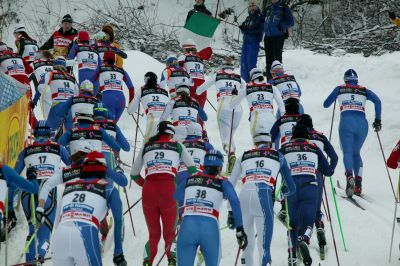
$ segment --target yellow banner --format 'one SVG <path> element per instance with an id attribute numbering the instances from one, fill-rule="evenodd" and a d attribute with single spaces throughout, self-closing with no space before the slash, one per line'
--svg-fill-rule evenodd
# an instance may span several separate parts
<path id="1" fill-rule="evenodd" d="M 3 158 L 2 163 L 14 167 L 20 152 L 24 147 L 24 142 L 26 134 L 26 130 L 28 115 L 28 97 L 24 96 L 10 107 L 0 113 L 0 150 L 1 158 Z"/>

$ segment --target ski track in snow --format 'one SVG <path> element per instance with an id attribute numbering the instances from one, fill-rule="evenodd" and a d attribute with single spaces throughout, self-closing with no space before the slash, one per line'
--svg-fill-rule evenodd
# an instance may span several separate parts
<path id="1" fill-rule="evenodd" d="M 344 71 L 353 67 L 358 73 L 361 84 L 373 90 L 381 99 L 383 104 L 382 119 L 383 129 L 380 134 L 386 157 L 399 138 L 399 118 L 400 108 L 398 103 L 400 90 L 398 87 L 400 62 L 398 60 L 400 53 L 387 54 L 380 57 L 365 58 L 360 55 L 348 55 L 337 57 L 315 54 L 306 50 L 286 50 L 284 54 L 284 65 L 287 71 L 295 75 L 302 89 L 302 102 L 306 112 L 313 117 L 315 128 L 329 136 L 332 109 L 323 109 L 322 103 L 335 86 L 341 84 Z M 399 228 L 396 227 L 392 260 L 392 264 L 388 263 L 389 248 L 394 209 L 394 199 L 387 176 L 376 135 L 371 126 L 374 118 L 373 104 L 369 102 L 366 107 L 369 124 L 369 134 L 362 150 L 362 155 L 364 162 L 363 193 L 373 200 L 372 203 L 356 198 L 367 210 L 363 211 L 340 197 L 337 197 L 347 248 L 346 253 L 342 243 L 333 201 L 329 179 L 326 180 L 326 184 L 335 237 L 341 265 L 400 265 L 398 245 L 400 240 Z M 148 237 L 148 233 L 140 202 L 132 211 L 136 234 L 134 238 L 128 214 L 124 216 L 125 230 L 124 253 L 129 265 L 141 265 L 144 246 Z M 150 70 L 160 75 L 165 65 L 138 51 L 130 51 L 124 66 L 133 79 L 134 84 L 137 89 L 143 84 L 143 75 Z M 286 228 L 275 219 L 274 231 L 271 248 L 273 265 L 287 265 L 287 245 Z M 12 231 L 8 249 L 9 264 L 16 262 L 25 245 L 27 225 L 21 209 L 17 214 L 19 225 Z M 234 231 L 228 230 L 221 231 L 222 258 L 221 265 L 234 265 L 237 247 Z M 241 102 L 245 111 L 235 137 L 239 153 L 252 146 L 249 130 L 247 103 Z M 339 113 L 336 109 L 332 138 L 332 142 L 339 156 L 339 163 L 333 178 L 333 185 L 338 178 L 344 185 L 344 172 L 338 134 Z M 221 150 L 221 146 L 215 111 L 206 103 L 206 111 L 209 116 L 206 126 L 211 142 L 217 148 Z M 327 241 L 326 258 L 322 265 L 336 265 L 336 259 L 329 225 L 325 215 L 325 225 Z M 134 123 L 132 118 L 125 112 L 119 123 L 124 133 L 130 141 L 134 140 Z M 113 235 L 111 231 L 106 243 L 106 249 L 103 260 L 104 265 L 112 265 L 113 247 Z M 318 265 L 319 257 L 317 241 L 315 231 L 309 248 L 314 261 L 313 265 Z M 141 197 L 141 189 L 133 183 L 132 188 L 127 190 L 131 204 Z M 226 225 L 227 209 L 224 203 L 220 217 L 221 227 Z M 128 153 L 122 152 L 121 157 L 124 162 L 132 163 L 133 149 Z M 213 87 L 208 95 L 211 102 L 216 105 L 215 89 Z M 395 187 L 398 181 L 398 172 L 390 170 Z M 1 245 L 0 265 L 4 265 L 4 244 Z M 159 261 L 164 244 L 162 239 L 159 245 L 159 253 L 155 261 Z M 124 211 L 128 207 L 121 189 L 121 198 L 124 203 Z M 140 127 L 145 130 L 144 118 L 140 117 Z M 264 67 L 264 58 L 258 62 L 260 67 Z M 275 211 L 279 210 L 279 204 L 275 204 Z M 166 265 L 166 259 L 159 265 Z M 44 265 L 52 265 L 48 262 Z"/>

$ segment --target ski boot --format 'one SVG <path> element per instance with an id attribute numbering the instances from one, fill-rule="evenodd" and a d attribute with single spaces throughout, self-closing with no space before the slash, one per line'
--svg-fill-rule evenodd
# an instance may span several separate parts
<path id="1" fill-rule="evenodd" d="M 17 223 L 17 219 L 15 215 L 15 211 L 9 211 L 8 214 L 7 229 L 7 233 L 8 235 L 11 231 L 11 230 L 15 228 Z M 4 242 L 5 240 L 6 234 L 5 217 L 3 217 L 3 226 L 1 229 L 0 242 Z"/>
<path id="2" fill-rule="evenodd" d="M 231 174 L 236 161 L 236 155 L 232 152 L 231 152 L 228 157 L 228 161 L 227 174 L 229 175 Z"/>
<path id="3" fill-rule="evenodd" d="M 351 198 L 353 196 L 354 192 L 355 180 L 352 174 L 352 173 L 347 172 L 346 175 L 346 181 L 347 179 L 346 188 L 346 193 L 347 197 Z"/>
<path id="4" fill-rule="evenodd" d="M 309 251 L 307 242 L 304 239 L 303 241 L 303 237 L 299 237 L 299 240 L 298 245 L 300 253 L 302 257 L 303 264 L 306 266 L 308 266 L 312 264 L 312 259 Z"/>
<path id="5" fill-rule="evenodd" d="M 289 249 L 288 252 L 289 253 L 288 256 L 288 266 L 297 266 L 297 256 L 296 252 L 292 249 Z"/>
<path id="6" fill-rule="evenodd" d="M 172 258 L 168 258 L 168 266 L 176 266 L 177 262 L 176 264 L 176 258 L 174 257 L 170 257 Z"/>
<path id="7" fill-rule="evenodd" d="M 325 258 L 325 247 L 327 243 L 326 242 L 325 232 L 323 227 L 319 228 L 317 228 L 317 236 L 319 248 L 320 258 L 322 260 L 326 259 Z"/>
<path id="8" fill-rule="evenodd" d="M 361 196 L 362 190 L 362 177 L 360 176 L 356 176 L 355 179 L 354 194 L 358 196 Z"/>

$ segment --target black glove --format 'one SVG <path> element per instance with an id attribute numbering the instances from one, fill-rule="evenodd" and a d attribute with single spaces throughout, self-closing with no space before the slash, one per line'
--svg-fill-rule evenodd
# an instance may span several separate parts
<path id="1" fill-rule="evenodd" d="M 375 130 L 375 132 L 377 132 L 381 131 L 382 126 L 381 121 L 380 119 L 375 119 L 375 120 L 372 125 Z"/>
<path id="2" fill-rule="evenodd" d="M 30 100 L 29 105 L 32 110 L 36 107 L 37 103 L 36 103 L 32 101 L 31 102 Z"/>
<path id="3" fill-rule="evenodd" d="M 37 173 L 35 168 L 33 167 L 29 167 L 28 169 L 27 167 L 26 176 L 28 180 L 33 180 L 37 179 Z"/>
<path id="4" fill-rule="evenodd" d="M 247 236 L 242 226 L 236 228 L 236 233 L 237 241 L 239 245 L 240 249 L 245 250 L 245 247 L 246 249 L 248 243 L 247 238 Z"/>
<path id="5" fill-rule="evenodd" d="M 239 27 L 240 30 L 244 30 L 245 27 L 242 23 Z"/>
<path id="6" fill-rule="evenodd" d="M 231 95 L 238 95 L 238 91 L 237 88 L 234 88 L 231 93 L 233 94 Z"/>
<path id="7" fill-rule="evenodd" d="M 36 210 L 36 218 L 37 222 L 42 224 L 44 221 L 44 209 L 41 207 L 37 207 Z"/>
<path id="8" fill-rule="evenodd" d="M 119 266 L 127 266 L 127 263 L 124 257 L 123 253 L 120 253 L 122 254 L 116 256 L 115 254 L 113 260 L 114 265 Z"/>
<path id="9" fill-rule="evenodd" d="M 395 20 L 396 19 L 396 15 L 395 12 L 391 11 L 389 11 L 389 17 L 391 20 Z"/>
<path id="10" fill-rule="evenodd" d="M 233 212 L 231 211 L 228 212 L 227 224 L 228 228 L 233 230 L 235 227 L 235 222 L 233 216 Z"/>

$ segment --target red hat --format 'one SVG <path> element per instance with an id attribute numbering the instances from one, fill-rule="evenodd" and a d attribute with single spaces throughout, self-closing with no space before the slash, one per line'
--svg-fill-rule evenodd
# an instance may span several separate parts
<path id="1" fill-rule="evenodd" d="M 112 61 L 115 62 L 115 53 L 112 51 L 107 51 L 109 52 L 105 52 L 103 57 L 103 61 L 106 62 Z"/>
<path id="2" fill-rule="evenodd" d="M 78 41 L 82 42 L 83 41 L 89 41 L 90 37 L 88 32 L 86 31 L 80 31 L 78 34 Z"/>
<path id="3" fill-rule="evenodd" d="M 106 161 L 104 156 L 102 152 L 94 151 L 87 154 L 84 160 L 83 169 L 82 167 L 83 172 L 93 172 L 97 173 L 102 172 L 106 172 L 107 170 Z"/>

